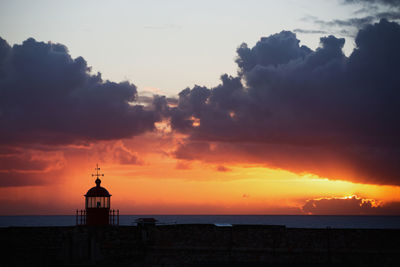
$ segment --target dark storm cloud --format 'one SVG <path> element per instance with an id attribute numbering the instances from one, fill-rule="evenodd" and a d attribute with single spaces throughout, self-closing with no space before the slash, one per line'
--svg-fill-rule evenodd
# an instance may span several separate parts
<path id="1" fill-rule="evenodd" d="M 359 29 L 360 28 L 364 27 L 364 26 L 373 22 L 377 19 L 375 16 L 365 16 L 367 17 L 356 18 L 352 18 L 344 20 L 336 19 L 329 21 L 320 20 L 318 19 L 313 22 L 323 27 L 331 27 L 335 26 L 342 27 L 355 27 Z"/>
<path id="2" fill-rule="evenodd" d="M 302 208 L 303 212 L 314 215 L 400 215 L 400 202 L 391 202 L 384 204 L 376 203 L 375 200 L 365 199 L 354 196 L 350 198 L 327 198 L 307 200 L 305 204 Z"/>
<path id="3" fill-rule="evenodd" d="M 364 27 L 369 24 L 373 23 L 380 20 L 380 19 L 384 19 L 396 21 L 400 19 L 400 12 L 396 11 L 387 11 L 383 12 L 379 12 L 374 14 L 359 18 L 353 18 L 341 20 L 339 19 L 335 19 L 330 21 L 326 21 L 318 19 L 314 20 L 314 23 L 324 28 L 338 27 L 342 28 L 347 28 L 352 29 L 350 28 L 360 29 Z M 356 34 L 349 30 L 339 32 L 344 35 L 351 36 Z"/>
<path id="4" fill-rule="evenodd" d="M 239 69 L 237 78 L 226 75 L 221 76 L 222 83 L 214 88 L 198 87 L 184 89 L 179 95 L 178 105 L 169 110 L 173 129 L 189 134 L 187 142 L 177 149 L 175 156 L 182 159 L 194 159 L 199 158 L 206 161 L 222 149 L 228 159 L 233 157 L 233 152 L 246 157 L 254 157 L 268 165 L 295 171 L 308 172 L 335 179 L 347 179 L 360 182 L 383 184 L 399 184 L 400 162 L 400 127 L 398 120 L 400 113 L 400 74 L 400 25 L 386 20 L 360 30 L 355 40 L 356 47 L 351 55 L 347 58 L 342 51 L 344 39 L 331 36 L 321 38 L 321 46 L 314 51 L 304 46 L 300 46 L 294 34 L 286 31 L 261 39 L 252 49 L 243 43 L 239 48 L 237 61 Z M 295 162 L 305 162 L 301 167 Z M 335 164 L 342 169 L 334 169 Z"/>
<path id="5" fill-rule="evenodd" d="M 144 105 L 133 104 L 138 100 L 136 86 L 127 82 L 116 83 L 102 80 L 100 73 L 92 74 L 85 60 L 81 57 L 73 59 L 64 45 L 58 44 L 38 42 L 31 38 L 18 45 L 11 46 L 4 40 L 0 38 L 0 186 L 21 186 L 53 183 L 57 181 L 48 177 L 56 177 L 55 170 L 62 168 L 63 157 L 50 150 L 63 149 L 58 145 L 79 144 L 88 145 L 93 142 L 104 140 L 111 140 L 129 137 L 141 134 L 154 128 L 154 123 L 161 119 L 160 114 L 162 105 L 166 105 L 167 101 L 147 99 L 143 101 Z M 115 160 L 122 164 L 141 164 L 140 160 L 136 154 L 121 149 L 114 151 Z"/>
<path id="6" fill-rule="evenodd" d="M 328 21 L 322 20 L 315 17 L 308 17 L 308 19 L 312 21 L 321 27 L 326 30 L 330 29 L 331 32 L 335 32 L 335 27 L 341 28 L 342 30 L 337 33 L 341 34 L 341 35 L 354 37 L 356 35 L 356 31 L 364 27 L 369 24 L 376 22 L 382 19 L 385 19 L 393 21 L 400 21 L 400 0 L 345 0 L 341 3 L 346 4 L 357 4 L 362 6 L 362 8 L 356 11 L 354 14 L 367 14 L 363 17 L 344 19 L 336 19 Z M 347 29 L 343 31 L 343 28 Z"/>
<path id="7" fill-rule="evenodd" d="M 267 66 L 272 65 L 274 66 L 287 63 L 292 60 L 303 57 L 312 51 L 307 46 L 299 46 L 300 41 L 296 38 L 295 34 L 289 31 L 283 31 L 278 34 L 271 35 L 268 38 L 262 37 L 253 48 L 248 48 L 247 44 L 243 43 L 237 50 L 238 56 L 236 62 L 241 70 L 246 71 L 253 69 L 257 65 Z"/>
<path id="8" fill-rule="evenodd" d="M 85 60 L 81 57 L 73 59 L 64 45 L 58 44 L 38 42 L 31 38 L 26 40 L 20 45 L 9 46 L 6 41 L 0 38 L 0 144 L 33 143 L 62 144 L 88 142 L 115 139 L 133 136 L 153 129 L 155 122 L 160 119 L 156 111 L 146 109 L 142 106 L 131 104 L 136 100 L 137 94 L 136 86 L 127 82 L 116 83 L 102 80 L 100 73 L 93 75 Z"/>
<path id="9" fill-rule="evenodd" d="M 349 4 L 375 4 L 386 5 L 394 7 L 399 7 L 400 5 L 400 0 L 344 0 L 344 3 Z"/>

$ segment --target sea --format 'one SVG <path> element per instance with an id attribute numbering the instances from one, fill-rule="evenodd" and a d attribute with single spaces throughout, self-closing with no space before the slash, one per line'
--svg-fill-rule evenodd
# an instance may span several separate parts
<path id="1" fill-rule="evenodd" d="M 119 225 L 124 226 L 136 225 L 135 220 L 139 218 L 153 218 L 157 220 L 157 224 L 163 225 L 174 224 L 216 224 L 217 226 L 242 225 L 283 225 L 290 228 L 343 228 L 374 229 L 400 229 L 400 216 L 347 216 L 303 215 L 120 215 L 119 221 Z M 29 216 L 0 216 L 0 227 L 22 227 L 26 226 L 31 227 L 58 226 L 72 226 L 76 225 L 76 217 L 73 215 L 31 215 Z"/>

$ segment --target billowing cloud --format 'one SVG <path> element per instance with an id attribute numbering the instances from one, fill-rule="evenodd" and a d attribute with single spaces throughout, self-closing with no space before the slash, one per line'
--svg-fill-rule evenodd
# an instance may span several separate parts
<path id="1" fill-rule="evenodd" d="M 91 74 L 86 62 L 82 57 L 73 59 L 64 45 L 59 44 L 38 42 L 31 38 L 26 40 L 20 45 L 9 46 L 7 42 L 0 37 L 0 144 L 42 143 L 51 144 L 61 144 L 82 143 L 103 140 L 110 140 L 134 136 L 153 129 L 154 123 L 160 119 L 156 111 L 147 109 L 143 106 L 134 104 L 137 97 L 136 86 L 128 82 L 117 83 L 102 80 L 100 73 Z"/>
<path id="2" fill-rule="evenodd" d="M 400 215 L 400 202 L 393 202 L 385 204 L 380 203 L 372 199 L 365 199 L 355 196 L 350 197 L 342 198 L 326 198 L 307 200 L 302 209 L 304 213 L 315 215 L 384 215 Z"/>
<path id="3" fill-rule="evenodd" d="M 300 46 L 295 34 L 285 31 L 262 39 L 251 49 L 244 43 L 237 49 L 238 77 L 223 75 L 221 84 L 213 88 L 196 86 L 181 91 L 177 105 L 168 111 L 173 129 L 188 134 L 188 140 L 177 149 L 175 156 L 179 159 L 212 161 L 218 152 L 226 156 L 219 159 L 219 163 L 246 158 L 251 158 L 266 165 L 298 172 L 307 172 L 334 179 L 342 179 L 367 183 L 399 185 L 400 154 L 398 138 L 400 131 L 398 120 L 400 113 L 399 73 L 400 67 L 400 24 L 384 20 L 360 30 L 355 40 L 356 47 L 350 56 L 346 57 L 342 51 L 345 40 L 331 36 L 321 38 L 321 46 L 314 51 L 304 46 Z"/>
<path id="4" fill-rule="evenodd" d="M 55 183 L 60 179 L 56 172 L 63 167 L 65 145 L 88 145 L 104 140 L 117 140 L 134 136 L 153 130 L 157 121 L 161 120 L 160 114 L 162 105 L 166 105 L 168 99 L 161 97 L 154 99 L 148 97 L 139 104 L 136 86 L 128 82 L 117 83 L 103 80 L 100 73 L 92 74 L 85 60 L 81 57 L 73 59 L 64 45 L 60 44 L 38 42 L 32 38 L 11 47 L 6 41 L 0 38 L 0 186 L 19 186 Z M 109 149 L 106 159 L 121 164 L 143 164 L 136 153 L 119 144 Z"/>
<path id="5" fill-rule="evenodd" d="M 331 36 L 321 37 L 321 46 L 315 50 L 302 46 L 294 33 L 287 31 L 261 38 L 253 48 L 243 43 L 237 50 L 238 55 L 236 62 L 239 68 L 237 76 L 221 75 L 222 83 L 214 88 L 198 86 L 181 91 L 177 100 L 159 96 L 141 98 L 142 105 L 133 104 L 138 99 L 134 84 L 103 81 L 99 74 L 93 75 L 82 58 L 72 59 L 64 45 L 38 42 L 30 38 L 21 45 L 9 46 L 4 40 L 0 41 L 0 152 L 20 145 L 39 143 L 50 145 L 88 143 L 103 140 L 111 140 L 134 136 L 154 129 L 156 121 L 169 120 L 174 133 L 180 132 L 187 136 L 171 154 L 182 161 L 176 167 L 181 168 L 190 166 L 190 160 L 201 160 L 226 168 L 230 162 L 260 163 L 268 167 L 284 169 L 298 173 L 311 173 L 324 177 L 367 183 L 399 185 L 400 157 L 398 137 L 400 133 L 398 122 L 399 111 L 399 96 L 400 24 L 384 20 L 360 30 L 355 41 L 356 47 L 350 56 L 346 57 L 342 51 L 345 40 Z M 139 147 L 132 149 L 122 146 L 113 146 L 105 159 L 121 164 L 143 164 L 137 152 Z M 0 166 L 16 168 L 0 170 L 3 176 L 15 172 L 22 173 L 26 167 L 20 167 L 25 156 L 22 151 L 20 155 L 3 157 Z M 48 162 L 32 159 L 28 159 L 32 172 L 39 168 L 46 169 Z M 168 133 L 168 140 L 174 139 L 173 133 Z"/>

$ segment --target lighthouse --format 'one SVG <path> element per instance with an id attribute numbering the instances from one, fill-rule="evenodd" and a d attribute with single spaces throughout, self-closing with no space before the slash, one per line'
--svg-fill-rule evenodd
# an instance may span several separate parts
<path id="1" fill-rule="evenodd" d="M 104 174 L 99 173 L 100 169 L 96 163 L 95 174 L 92 174 L 92 177 L 96 177 L 95 183 L 96 185 L 88 190 L 86 194 L 84 195 L 85 199 L 85 210 L 76 211 L 76 224 L 79 225 L 98 226 L 115 225 L 119 225 L 119 210 L 110 210 L 110 203 L 111 195 L 106 188 L 102 187 L 100 177 L 104 177 Z"/>

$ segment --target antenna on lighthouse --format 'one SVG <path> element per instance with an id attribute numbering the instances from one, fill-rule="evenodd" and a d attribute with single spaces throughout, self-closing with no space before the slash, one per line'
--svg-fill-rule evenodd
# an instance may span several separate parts
<path id="1" fill-rule="evenodd" d="M 101 174 L 99 173 L 100 169 L 98 166 L 98 164 L 96 164 L 96 168 L 95 169 L 96 173 L 91 175 L 93 176 L 91 177 L 97 177 L 98 178 L 102 176 L 104 176 L 104 174 Z"/>
<path id="2" fill-rule="evenodd" d="M 91 177 L 97 177 L 97 180 L 96 178 L 95 182 L 98 188 L 99 186 L 100 188 L 101 180 L 98 178 L 105 175 L 104 174 L 100 174 L 99 172 L 100 168 L 99 169 L 98 164 L 96 164 L 96 169 L 95 167 L 96 173 L 91 175 L 93 176 Z"/>

